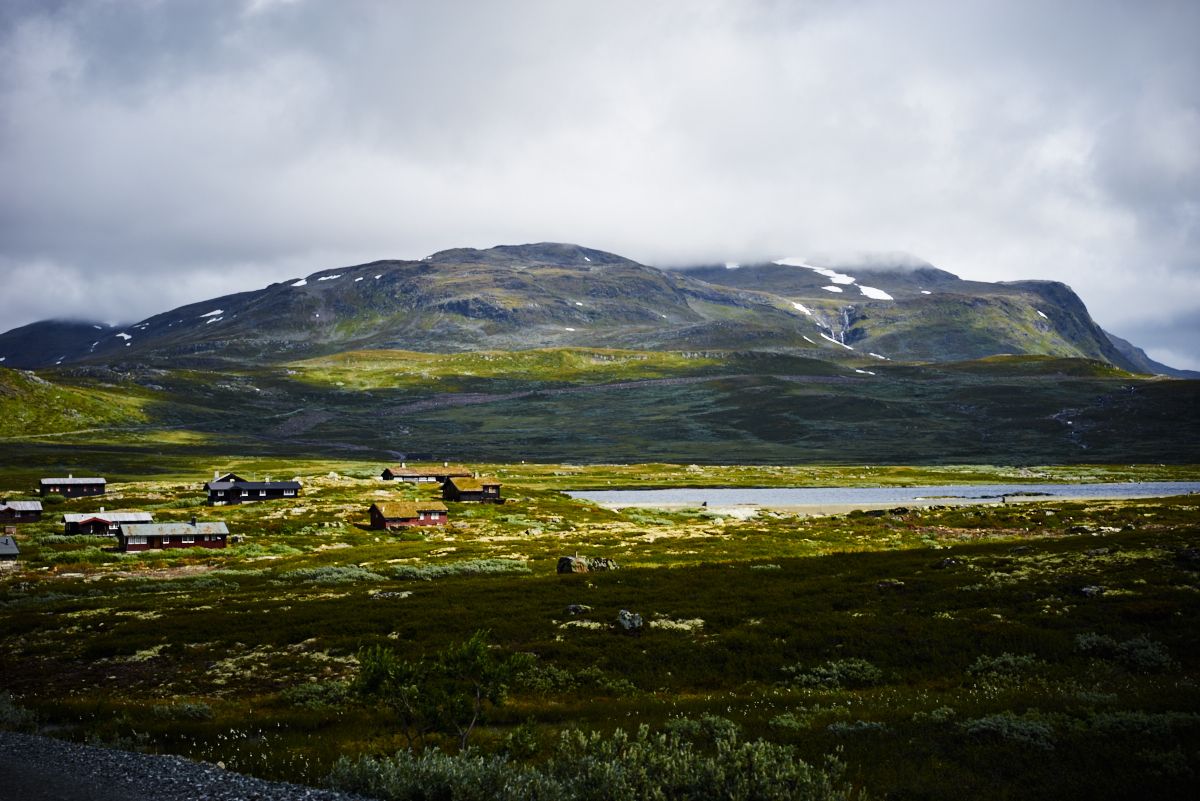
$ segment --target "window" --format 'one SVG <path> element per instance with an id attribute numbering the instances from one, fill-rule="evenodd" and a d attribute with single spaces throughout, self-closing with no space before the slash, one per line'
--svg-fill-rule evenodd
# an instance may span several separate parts
<path id="1" fill-rule="evenodd" d="M 224 497 L 225 495 L 225 491 L 217 491 L 216 493 L 217 497 Z"/>
<path id="2" fill-rule="evenodd" d="M 287 489 L 283 492 L 284 496 L 295 496 L 295 490 Z"/>
<path id="3" fill-rule="evenodd" d="M 182 535 L 181 542 L 185 544 L 190 544 L 195 542 L 195 537 L 192 535 Z"/>
<path id="4" fill-rule="evenodd" d="M 147 538 L 144 536 L 130 536 L 126 538 L 126 545 L 143 545 L 147 544 Z"/>
<path id="5" fill-rule="evenodd" d="M 266 490 L 259 490 L 259 497 L 266 497 Z"/>

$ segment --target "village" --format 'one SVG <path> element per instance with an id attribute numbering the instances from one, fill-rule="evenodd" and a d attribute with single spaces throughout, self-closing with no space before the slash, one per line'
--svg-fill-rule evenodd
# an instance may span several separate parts
<path id="1" fill-rule="evenodd" d="M 424 498 L 373 502 L 365 511 L 365 529 L 387 531 L 429 526 L 445 526 L 450 520 L 450 504 L 504 503 L 500 481 L 462 466 L 447 463 L 422 469 L 408 467 L 407 463 L 384 468 L 379 477 L 379 482 L 399 482 L 395 486 L 437 484 L 441 500 Z M 231 533 L 225 521 L 201 519 L 195 514 L 188 521 L 156 522 L 150 512 L 131 509 L 106 510 L 102 505 L 97 511 L 64 513 L 61 518 L 63 536 L 92 535 L 114 543 L 110 549 L 122 553 L 183 548 L 221 549 L 241 541 L 243 535 Z M 47 511 L 43 504 L 74 499 L 104 497 L 110 486 L 105 477 L 77 477 L 70 473 L 67 477 L 40 478 L 36 492 L 41 500 L 0 498 L 0 525 L 4 529 L 0 544 L 0 560 L 15 560 L 20 556 L 19 533 L 21 524 L 41 522 Z M 260 481 L 250 480 L 236 473 L 215 471 L 212 479 L 203 484 L 203 506 L 216 507 L 293 499 L 300 497 L 304 486 L 298 478 L 282 481 L 266 476 Z"/>

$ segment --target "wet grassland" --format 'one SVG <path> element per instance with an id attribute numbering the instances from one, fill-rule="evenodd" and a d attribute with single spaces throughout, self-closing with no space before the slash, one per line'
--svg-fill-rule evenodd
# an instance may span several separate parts
<path id="1" fill-rule="evenodd" d="M 382 648 L 426 678 L 480 632 L 487 632 L 483 659 L 512 667 L 468 738 L 479 772 L 498 765 L 506 775 L 561 765 L 624 742 L 622 754 L 653 753 L 653 743 L 725 754 L 734 740 L 818 766 L 831 754 L 842 763 L 839 789 L 893 798 L 1189 797 L 1200 768 L 1200 498 L 934 507 L 813 517 L 770 511 L 606 509 L 564 496 L 559 489 L 647 486 L 744 486 L 1194 478 L 1188 468 L 795 467 L 492 465 L 482 469 L 502 477 L 506 504 L 450 504 L 450 526 L 390 533 L 367 530 L 367 506 L 377 501 L 435 496 L 435 486 L 381 482 L 374 462 L 293 462 L 266 457 L 209 466 L 305 481 L 301 498 L 236 507 L 204 508 L 198 479 L 115 480 L 107 497 L 51 505 L 43 522 L 20 527 L 21 560 L 0 572 L 0 663 L 8 695 L 0 697 L 0 717 L 6 724 L 125 747 L 181 754 L 269 778 L 319 783 L 336 769 L 341 786 L 387 793 L 379 777 L 389 763 L 353 761 L 417 745 L 430 754 L 458 754 L 462 739 L 442 717 L 420 716 L 391 696 L 366 691 L 362 660 Z M 223 551 L 182 550 L 119 555 L 104 538 L 60 536 L 59 514 L 102 506 L 152 511 L 156 520 L 223 519 L 240 541 Z M 559 576 L 557 560 L 574 554 L 615 559 L 617 569 Z M 616 623 L 620 609 L 639 614 L 644 624 L 631 634 Z M 603 745 L 577 739 L 601 731 Z"/>

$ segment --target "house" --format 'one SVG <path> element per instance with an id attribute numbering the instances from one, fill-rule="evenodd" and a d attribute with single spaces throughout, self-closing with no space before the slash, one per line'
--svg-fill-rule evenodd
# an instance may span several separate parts
<path id="1" fill-rule="evenodd" d="M 215 474 L 213 480 L 205 484 L 204 488 L 208 495 L 207 501 L 208 505 L 219 505 L 236 504 L 280 498 L 294 497 L 298 495 L 302 487 L 299 481 L 270 481 L 254 482 L 248 481 L 233 473 L 229 473 L 222 476 Z"/>
<path id="2" fill-rule="evenodd" d="M 10 536 L 0 537 L 0 560 L 11 560 L 16 559 L 19 555 L 19 550 L 14 537 Z"/>
<path id="3" fill-rule="evenodd" d="M 121 524 L 132 523 L 148 523 L 153 522 L 153 516 L 149 512 L 121 511 L 106 512 L 102 506 L 99 512 L 91 513 L 72 513 L 63 515 L 64 534 L 68 535 L 83 534 L 91 534 L 105 536 L 117 536 Z"/>
<path id="4" fill-rule="evenodd" d="M 444 525 L 448 521 L 447 507 L 439 501 L 418 501 L 414 502 L 394 502 L 374 504 L 370 507 L 371 528 L 384 530 L 396 528 L 418 526 Z"/>
<path id="5" fill-rule="evenodd" d="M 0 502 L 0 522 L 9 523 L 26 523 L 40 520 L 43 509 L 40 501 L 11 501 L 5 500 Z"/>
<path id="6" fill-rule="evenodd" d="M 41 495 L 58 494 L 68 498 L 91 496 L 104 494 L 106 489 L 106 479 L 94 477 L 84 478 L 75 478 L 72 474 L 65 478 L 42 478 L 39 483 L 39 490 Z"/>
<path id="7" fill-rule="evenodd" d="M 453 501 L 496 502 L 503 502 L 500 496 L 501 482 L 493 478 L 451 477 L 443 485 L 443 499 Z"/>
<path id="8" fill-rule="evenodd" d="M 435 482 L 443 483 L 453 476 L 470 477 L 473 473 L 464 467 L 445 464 L 441 467 L 422 469 L 407 468 L 406 463 L 400 464 L 402 465 L 385 468 L 381 475 L 382 480 L 395 480 L 408 481 L 416 483 L 427 482 Z"/>
<path id="9" fill-rule="evenodd" d="M 118 531 L 119 551 L 128 552 L 156 549 L 191 548 L 191 547 L 217 549 L 226 547 L 229 532 L 225 522 L 197 522 L 194 518 L 189 522 L 159 523 L 122 523 Z"/>

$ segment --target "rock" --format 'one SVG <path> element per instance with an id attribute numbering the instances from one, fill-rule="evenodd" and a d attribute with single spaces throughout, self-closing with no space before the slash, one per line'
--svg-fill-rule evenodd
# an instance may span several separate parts
<path id="1" fill-rule="evenodd" d="M 540 536 L 544 533 L 542 528 L 538 527 L 533 527 L 525 530 L 524 534 L 531 536 Z"/>
<path id="2" fill-rule="evenodd" d="M 1085 534 L 1092 533 L 1094 530 L 1092 526 L 1084 524 L 1077 524 L 1071 526 L 1067 529 L 1068 533 L 1075 534 Z"/>
<path id="3" fill-rule="evenodd" d="M 592 607 L 587 605 L 579 604 L 569 604 L 565 609 L 565 613 L 569 615 L 579 615 L 591 611 Z"/>
<path id="4" fill-rule="evenodd" d="M 1010 549 L 1010 553 L 1017 554 L 1021 554 L 1030 552 L 1034 549 L 1030 546 L 1026 545 L 1020 545 Z"/>
<path id="5" fill-rule="evenodd" d="M 1089 585 L 1081 588 L 1079 591 L 1082 595 L 1089 598 L 1098 597 L 1104 594 L 1106 590 L 1104 587 L 1096 585 Z"/>
<path id="6" fill-rule="evenodd" d="M 617 623 L 625 633 L 639 633 L 643 626 L 643 619 L 639 614 L 633 613 L 625 609 L 620 609 L 617 618 Z"/>
<path id="7" fill-rule="evenodd" d="M 556 569 L 558 574 L 564 574 L 585 573 L 589 572 L 588 562 L 586 558 L 575 556 L 563 556 L 558 560 Z"/>
<path id="8" fill-rule="evenodd" d="M 1090 549 L 1085 552 L 1087 556 L 1099 556 L 1106 555 L 1110 553 L 1110 549 L 1106 547 L 1100 547 L 1096 548 Z"/>
<path id="9" fill-rule="evenodd" d="M 896 579 L 888 579 L 877 582 L 876 586 L 879 591 L 897 591 L 902 590 L 906 587 L 904 582 Z"/>
<path id="10" fill-rule="evenodd" d="M 586 560 L 588 569 L 592 571 L 598 571 L 615 570 L 619 568 L 614 559 L 603 557 L 594 557 Z"/>
<path id="11" fill-rule="evenodd" d="M 909 513 L 910 509 L 907 507 L 896 507 L 889 510 L 889 513 L 893 515 L 904 515 Z"/>
<path id="12" fill-rule="evenodd" d="M 949 557 L 942 559 L 932 565 L 933 569 L 944 569 L 962 564 L 960 559 L 953 557 Z"/>

